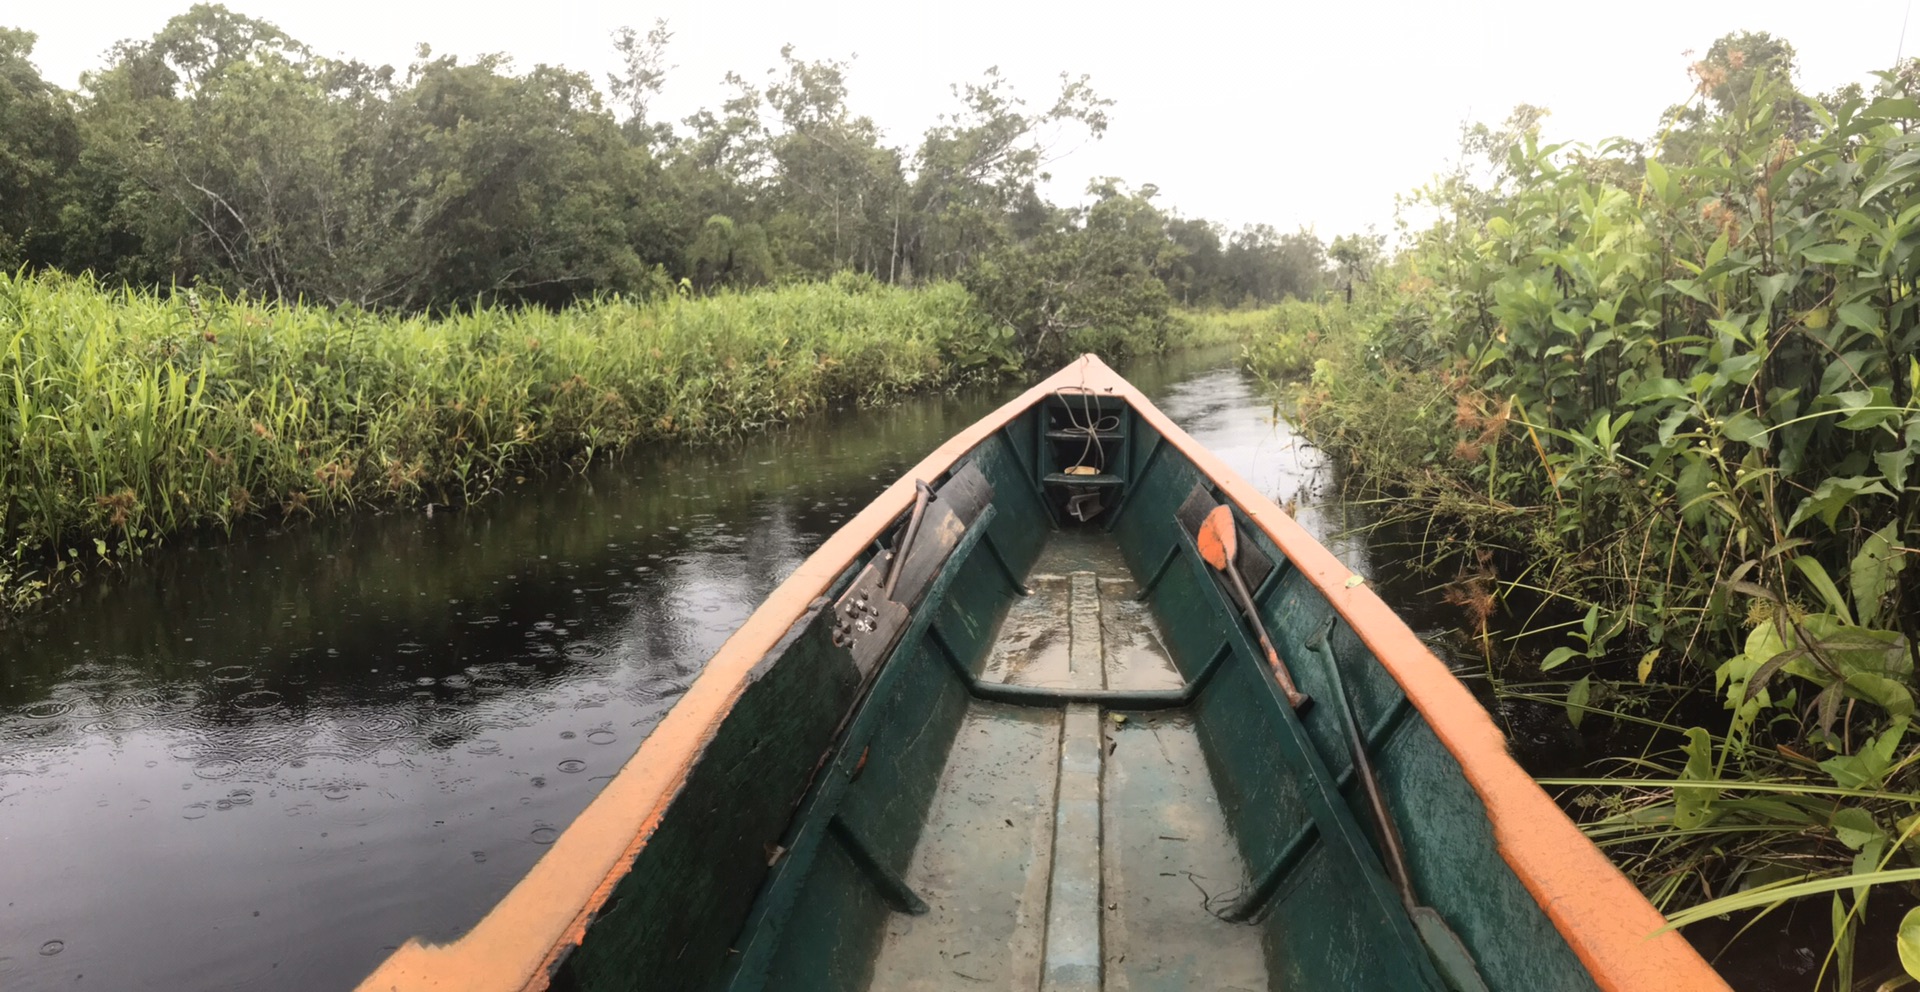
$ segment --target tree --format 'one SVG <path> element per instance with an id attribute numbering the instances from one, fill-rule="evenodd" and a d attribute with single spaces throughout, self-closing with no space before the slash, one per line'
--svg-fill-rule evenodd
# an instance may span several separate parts
<path id="1" fill-rule="evenodd" d="M 554 304 L 595 291 L 629 289 L 644 282 L 646 265 L 632 248 L 634 211 L 647 186 L 644 153 L 634 152 L 586 76 L 542 65 L 521 76 L 509 75 L 504 57 L 485 57 L 467 65 L 449 57 L 416 62 L 388 111 L 374 190 L 398 190 L 386 210 L 414 242 L 404 257 L 390 258 L 390 270 L 409 274 L 415 305 L 448 306 L 471 300 Z"/>
<path id="2" fill-rule="evenodd" d="M 28 32 L 0 27 L 0 269 L 24 264 L 52 264 L 58 252 L 57 231 L 63 181 L 79 159 L 79 139 L 68 95 L 44 81 L 30 59 L 37 37 Z"/>
<path id="3" fill-rule="evenodd" d="M 542 66 L 516 76 L 498 55 L 463 64 L 425 49 L 406 75 L 318 57 L 271 25 L 201 5 L 168 23 L 151 41 L 121 44 L 108 68 L 87 78 L 91 97 L 81 117 L 93 154 L 86 170 L 93 212 L 112 219 L 76 218 L 73 242 L 125 278 L 158 283 L 201 280 L 232 291 L 399 309 L 444 308 L 496 301 L 555 305 L 585 293 L 641 287 L 660 251 L 643 204 L 660 184 L 645 152 L 630 145 L 586 76 Z M 650 245 L 656 258 L 642 260 L 634 245 Z"/>
<path id="4" fill-rule="evenodd" d="M 1204 219 L 1170 219 L 1167 225 L 1168 238 L 1178 249 L 1173 260 L 1158 274 L 1172 297 L 1184 305 L 1219 305 L 1222 299 L 1225 256 L 1220 227 Z"/>
<path id="5" fill-rule="evenodd" d="M 1352 303 L 1355 282 L 1369 281 L 1372 273 L 1382 259 L 1385 237 L 1370 233 L 1365 235 L 1352 235 L 1336 237 L 1328 248 L 1328 255 L 1337 268 L 1347 303 Z"/>
<path id="6" fill-rule="evenodd" d="M 1222 260 L 1218 302 L 1224 305 L 1262 304 L 1275 303 L 1289 296 L 1305 299 L 1318 291 L 1325 278 L 1326 258 L 1324 246 L 1312 232 L 1304 229 L 1283 236 L 1268 224 L 1247 225 L 1231 236 Z"/>
<path id="7" fill-rule="evenodd" d="M 122 282 L 159 286 L 202 283 L 236 293 L 406 311 L 437 311 L 492 304 L 556 306 L 599 292 L 660 291 L 676 278 L 701 291 L 852 271 L 894 283 L 964 277 L 1001 316 L 1010 354 L 1062 349 L 1064 339 L 1105 327 L 1159 328 L 1171 300 L 1216 306 L 1310 294 L 1324 277 L 1325 249 L 1314 235 L 1251 227 L 1231 235 L 1205 220 L 1170 217 L 1154 203 L 1155 189 L 1101 181 L 1084 208 L 1058 209 L 1039 192 L 1049 163 L 1071 145 L 1103 136 L 1111 106 L 1084 77 L 1064 74 L 1049 101 L 1029 107 L 994 69 L 953 91 L 959 103 L 911 148 L 896 146 L 849 99 L 850 60 L 803 59 L 788 45 L 763 83 L 728 73 L 729 97 L 674 124 L 653 119 L 673 36 L 665 21 L 613 34 L 619 65 L 598 91 L 588 77 L 549 65 L 522 71 L 500 54 L 464 61 L 421 49 L 404 70 L 320 56 L 272 23 L 199 3 L 147 38 L 120 42 L 75 95 L 48 86 L 29 62 L 33 36 L 0 31 L 0 264 L 52 265 Z"/>
<path id="8" fill-rule="evenodd" d="M 650 148 L 670 142 L 673 136 L 671 125 L 665 122 L 649 123 L 648 110 L 651 102 L 660 92 L 670 67 L 665 64 L 665 53 L 672 36 L 665 19 L 656 19 L 653 27 L 643 37 L 630 27 L 622 27 L 614 33 L 614 47 L 622 62 L 623 72 L 608 75 L 609 90 L 614 99 L 628 114 L 622 125 L 623 131 L 637 144 Z"/>
<path id="9" fill-rule="evenodd" d="M 1797 54 L 1791 44 L 1766 32 L 1739 31 L 1725 35 L 1715 40 L 1702 60 L 1694 65 L 1693 71 L 1703 93 L 1721 113 L 1731 113 L 1749 100 L 1756 90 L 1778 84 L 1789 84 L 1796 69 Z"/>
<path id="10" fill-rule="evenodd" d="M 1074 335 L 1088 331 L 1123 331 L 1152 340 L 1164 331 L 1172 300 L 1156 272 L 1164 269 L 1180 251 L 1167 236 L 1165 215 L 1151 203 L 1158 190 L 1149 185 L 1133 193 L 1116 180 L 1102 178 L 1089 186 L 1095 202 L 1085 210 L 1056 212 L 1053 224 L 1031 238 L 998 246 L 975 260 L 960 277 L 1001 331 L 1009 347 L 1019 355 L 1045 361 L 1069 351 Z"/>
<path id="11" fill-rule="evenodd" d="M 855 115 L 847 108 L 846 63 L 834 61 L 802 62 L 788 45 L 781 53 L 786 75 L 764 90 L 764 99 L 781 127 L 768 140 L 775 178 L 769 190 L 770 228 L 787 269 L 818 275 L 845 268 L 886 277 L 897 237 L 889 222 L 894 219 L 905 188 L 899 152 L 881 145 L 879 129 L 870 118 Z"/>
<path id="12" fill-rule="evenodd" d="M 1031 236 L 1052 219 L 1035 189 L 1056 146 L 1075 130 L 1096 141 L 1106 131 L 1108 101 L 1093 91 L 1087 77 L 1061 76 L 1061 89 L 1052 105 L 1042 112 L 1029 112 L 995 68 L 988 68 L 982 81 L 952 88 L 964 106 L 927 131 L 913 162 L 915 171 L 899 253 L 902 270 L 933 277 L 950 276 L 967 268 L 978 254 L 1011 238 Z"/>
<path id="13" fill-rule="evenodd" d="M 714 215 L 707 220 L 688 252 L 692 280 L 699 289 L 706 291 L 720 286 L 737 287 L 763 283 L 769 279 L 774 268 L 765 232 L 756 224 L 737 224 L 725 215 Z"/>

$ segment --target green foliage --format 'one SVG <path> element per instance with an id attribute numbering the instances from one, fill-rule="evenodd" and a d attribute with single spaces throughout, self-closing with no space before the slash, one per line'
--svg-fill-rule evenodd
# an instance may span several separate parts
<path id="1" fill-rule="evenodd" d="M 1559 635 L 1543 666 L 1585 681 L 1624 668 L 1630 685 L 1661 674 L 1721 695 L 1729 716 L 1724 734 L 1692 727 L 1671 759 L 1626 765 L 1631 801 L 1593 823 L 1597 835 L 1637 846 L 1630 866 L 1664 905 L 1762 883 L 1778 870 L 1866 876 L 1861 888 L 1805 889 L 1835 895 L 1835 949 L 1849 948 L 1874 874 L 1894 851 L 1877 825 L 1920 804 L 1911 726 L 1920 589 L 1908 564 L 1920 545 L 1920 318 L 1914 293 L 1920 241 L 1920 108 L 1905 90 L 1913 68 L 1883 75 L 1878 91 L 1814 99 L 1790 91 L 1791 46 L 1761 34 L 1725 37 L 1694 70 L 1699 103 L 1668 115 L 1662 145 L 1541 146 L 1532 107 L 1498 130 L 1469 130 L 1468 145 L 1492 159 L 1493 177 L 1447 176 L 1418 195 L 1442 214 L 1354 304 L 1365 317 L 1322 349 L 1301 403 L 1311 433 L 1360 469 L 1356 479 L 1387 496 L 1387 518 L 1420 522 L 1425 566 L 1455 579 L 1450 599 L 1468 607 L 1484 632 L 1496 599 L 1529 609 L 1521 626 Z M 1839 788 L 1868 797 L 1825 832 L 1828 800 L 1811 797 L 1727 798 L 1722 784 L 1741 780 Z M 1249 360 L 1284 371 L 1298 364 L 1264 356 L 1285 346 L 1254 345 Z M 1739 829 L 1756 837 L 1730 854 L 1724 831 Z M 1850 981 L 1850 954 L 1837 953 L 1833 972 Z"/>
<path id="2" fill-rule="evenodd" d="M 644 152 L 630 148 L 585 77 L 544 66 L 515 77 L 498 56 L 467 64 L 425 52 L 405 75 L 317 57 L 264 23 L 204 5 L 174 19 L 152 41 L 119 45 L 108 68 L 88 78 L 91 95 L 78 116 L 92 157 L 85 196 L 67 211 L 74 225 L 106 224 L 127 244 L 77 252 L 69 268 L 90 267 L 136 282 L 198 281 L 234 292 L 399 310 L 440 309 L 497 302 L 553 304 L 603 291 L 638 291 L 649 282 L 648 220 L 634 198 L 653 184 Z"/>
<path id="3" fill-rule="evenodd" d="M 720 285 L 734 287 L 757 285 L 769 280 L 774 269 L 766 234 L 757 224 L 740 225 L 724 215 L 713 215 L 706 222 L 687 253 L 696 284 L 705 291 Z"/>
<path id="4" fill-rule="evenodd" d="M 1157 190 L 1150 186 L 1135 194 L 1111 180 L 1094 183 L 1095 203 L 1082 214 L 1067 212 L 1031 237 L 982 254 L 960 277 L 996 325 L 995 333 L 1013 355 L 1050 362 L 1084 346 L 1090 336 L 1143 343 L 1150 351 L 1163 346 L 1170 323 L 1171 299 L 1158 275 L 1176 250 L 1166 236 L 1166 216 L 1150 203 Z"/>
<path id="5" fill-rule="evenodd" d="M 53 257 L 59 187 L 78 160 L 79 144 L 72 110 L 66 95 L 44 81 L 29 59 L 36 40 L 32 33 L 0 27 L 0 269 L 11 269 L 26 263 L 43 264 Z"/>
<path id="6" fill-rule="evenodd" d="M 1357 332 L 1352 320 L 1352 309 L 1336 301 L 1318 304 L 1290 300 L 1273 307 L 1251 312 L 1248 317 L 1256 323 L 1247 329 L 1244 341 L 1243 363 L 1273 387 L 1307 377 L 1335 343 L 1353 341 Z"/>
<path id="7" fill-rule="evenodd" d="M 584 463 L 622 445 L 654 438 L 721 436 L 777 425 L 832 403 L 880 403 L 903 392 L 952 383 L 971 373 L 952 356 L 982 329 L 965 290 L 949 282 L 910 292 L 852 278 L 772 291 L 640 303 L 608 297 L 558 312 L 486 308 L 433 321 L 182 293 L 170 299 L 50 274 L 0 280 L 0 417 L 9 457 L 0 460 L 0 605 L 17 609 L 93 567 L 127 558 L 182 530 L 263 515 L 276 520 L 371 502 L 462 504 L 543 465 Z"/>
<path id="8" fill-rule="evenodd" d="M 731 96 L 676 125 L 650 115 L 668 73 L 669 26 L 615 32 L 606 101 L 587 76 L 547 65 L 521 71 L 497 54 L 465 62 L 421 49 L 404 70 L 321 56 L 267 22 L 203 3 L 172 19 L 152 38 L 119 43 L 76 95 L 47 85 L 28 62 L 32 35 L 0 32 L 0 267 L 55 268 L 158 289 L 177 285 L 397 312 L 442 312 L 507 303 L 555 308 L 603 293 L 654 294 L 683 281 L 699 292 L 859 272 L 898 285 L 954 279 L 981 266 L 1060 268 L 1062 251 L 1104 249 L 1074 232 L 1109 207 L 1057 208 L 1039 194 L 1051 144 L 1076 133 L 1098 139 L 1111 105 L 1082 77 L 1063 76 L 1052 101 L 1030 108 L 995 71 L 953 91 L 958 105 L 912 147 L 895 147 L 850 101 L 847 61 L 802 59 L 790 45 L 763 84 L 730 73 Z M 1178 283 L 1178 299 L 1197 306 L 1268 302 L 1317 289 L 1325 259 L 1318 238 L 1253 226 L 1229 237 L 1207 221 L 1165 218 L 1145 277 L 1113 276 L 1120 302 L 1090 317 L 1044 318 L 1022 333 L 1051 341 L 1083 331 L 1132 338 L 1163 319 L 1161 283 Z M 1028 342 L 984 351 L 1020 355 Z"/>
<path id="9" fill-rule="evenodd" d="M 1328 251 L 1317 236 L 1305 229 L 1284 235 L 1265 224 L 1248 225 L 1230 235 L 1217 225 L 1196 219 L 1168 218 L 1167 233 L 1176 250 L 1165 262 L 1161 277 L 1173 297 L 1183 305 L 1199 307 L 1236 307 L 1291 299 L 1312 299 L 1323 287 L 1327 277 Z"/>

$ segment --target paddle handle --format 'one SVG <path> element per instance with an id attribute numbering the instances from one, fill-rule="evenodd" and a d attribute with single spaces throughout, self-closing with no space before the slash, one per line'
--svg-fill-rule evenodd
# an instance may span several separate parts
<path id="1" fill-rule="evenodd" d="M 891 599 L 904 564 L 904 560 L 918 534 L 928 504 L 935 494 L 924 481 L 915 480 L 916 497 L 905 533 L 898 543 L 890 561 L 882 593 L 885 598 Z"/>
<path id="2" fill-rule="evenodd" d="M 1404 847 L 1394 818 L 1387 805 L 1369 756 L 1366 742 L 1338 669 L 1338 663 L 1333 654 L 1331 644 L 1326 644 L 1323 653 L 1340 706 L 1352 762 L 1361 781 L 1378 828 L 1388 871 L 1405 904 L 1410 911 L 1418 906 L 1405 860 Z"/>
<path id="3" fill-rule="evenodd" d="M 1297 710 L 1309 702 L 1311 698 L 1298 690 L 1285 663 L 1280 658 L 1255 608 L 1250 594 L 1233 559 L 1229 557 L 1227 566 L 1223 571 L 1229 576 L 1231 584 L 1265 654 L 1266 658 L 1291 706 Z"/>

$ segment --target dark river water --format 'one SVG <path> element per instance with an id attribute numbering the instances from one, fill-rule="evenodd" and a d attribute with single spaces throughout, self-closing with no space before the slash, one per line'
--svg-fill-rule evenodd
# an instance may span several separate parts
<path id="1" fill-rule="evenodd" d="M 467 512 L 368 514 L 180 544 L 32 622 L 0 632 L 0 989 L 344 989 L 410 934 L 445 940 L 463 932 L 506 892 L 628 757 L 726 636 L 825 537 L 930 449 L 1016 391 L 1013 387 L 821 416 L 790 429 L 733 445 L 643 448 L 576 478 L 532 480 Z M 1301 494 L 1300 519 L 1325 534 L 1312 491 L 1325 481 L 1316 452 L 1297 442 L 1256 389 L 1219 352 L 1185 355 L 1128 370 L 1167 413 L 1280 503 Z M 1363 569 L 1363 548 L 1335 548 Z"/>

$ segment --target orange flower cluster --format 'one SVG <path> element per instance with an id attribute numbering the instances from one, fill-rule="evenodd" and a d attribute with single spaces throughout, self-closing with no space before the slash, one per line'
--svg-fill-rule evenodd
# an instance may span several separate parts
<path id="1" fill-rule="evenodd" d="M 1494 407 L 1482 393 L 1466 388 L 1464 379 L 1449 378 L 1451 382 L 1457 382 L 1462 387 L 1456 394 L 1456 427 L 1475 436 L 1461 439 L 1454 448 L 1453 455 L 1462 461 L 1477 462 L 1483 455 L 1485 447 L 1496 442 L 1504 432 L 1511 418 L 1512 402 L 1507 400 Z"/>

